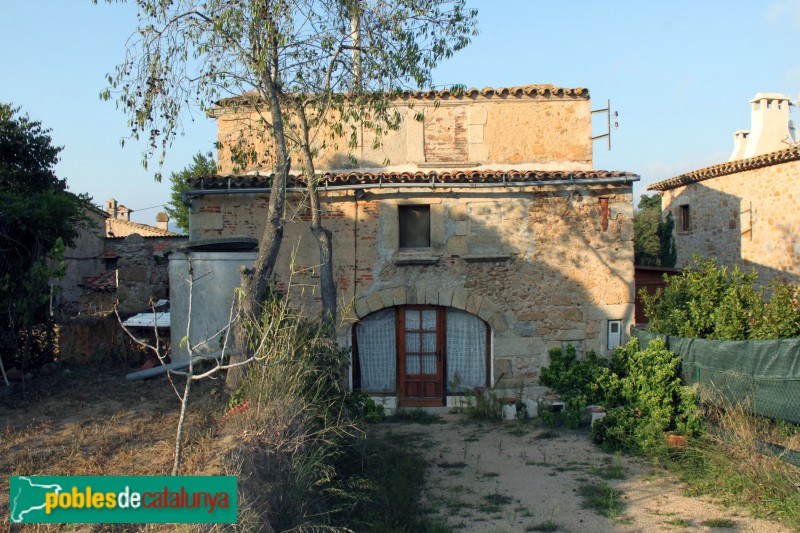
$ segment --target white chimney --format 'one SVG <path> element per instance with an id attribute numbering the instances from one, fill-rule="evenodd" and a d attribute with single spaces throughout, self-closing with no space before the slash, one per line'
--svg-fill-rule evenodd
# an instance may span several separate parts
<path id="1" fill-rule="evenodd" d="M 728 161 L 733 161 L 742 159 L 745 150 L 747 145 L 748 139 L 750 132 L 746 130 L 737 130 L 734 134 L 734 148 L 732 153 Z"/>
<path id="2" fill-rule="evenodd" d="M 788 97 L 779 93 L 758 93 L 751 102 L 751 132 L 742 155 L 743 159 L 785 149 L 789 147 L 788 143 L 790 114 Z"/>

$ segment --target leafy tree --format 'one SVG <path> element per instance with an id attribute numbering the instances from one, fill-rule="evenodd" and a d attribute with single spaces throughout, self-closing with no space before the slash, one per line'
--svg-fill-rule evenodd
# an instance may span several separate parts
<path id="1" fill-rule="evenodd" d="M 176 225 L 188 234 L 189 230 L 189 208 L 183 203 L 182 192 L 189 190 L 188 179 L 213 175 L 217 172 L 217 166 L 212 153 L 203 154 L 199 152 L 194 155 L 192 164 L 180 171 L 172 173 L 170 177 L 171 185 L 171 197 L 170 202 L 165 209 L 170 218 L 175 221 Z"/>
<path id="2" fill-rule="evenodd" d="M 29 362 L 32 348 L 32 329 L 35 323 L 47 322 L 46 306 L 50 293 L 48 280 L 63 274 L 63 269 L 56 259 L 63 254 L 64 246 L 72 243 L 85 219 L 83 212 L 84 203 L 90 200 L 85 195 L 77 196 L 67 191 L 66 180 L 57 178 L 54 170 L 61 148 L 53 146 L 49 131 L 11 104 L 0 103 L 0 251 L 0 311 L 2 318 L 0 325 L 0 348 L 4 357 L 15 357 L 19 363 Z"/>
<path id="3" fill-rule="evenodd" d="M 677 260 L 677 250 L 673 232 L 675 224 L 672 213 L 668 213 L 664 220 L 659 221 L 658 230 L 658 235 L 660 247 L 659 254 L 660 266 L 667 267 L 675 267 Z"/>
<path id="4" fill-rule="evenodd" d="M 659 193 L 655 193 L 649 196 L 647 195 L 642 195 L 639 202 L 637 206 L 640 210 L 652 209 L 656 209 L 661 210 L 661 197 Z"/>
<path id="5" fill-rule="evenodd" d="M 320 245 L 322 320 L 332 325 L 335 318 L 336 296 L 332 266 L 332 234 L 322 226 L 314 160 L 327 141 L 318 132 L 331 130 L 339 140 L 352 146 L 357 140 L 356 129 L 348 127 L 359 123 L 379 137 L 382 132 L 399 126 L 400 116 L 391 99 L 400 89 L 432 86 L 432 70 L 440 61 L 466 45 L 475 31 L 475 11 L 465 9 L 465 0 L 189 0 L 178 2 L 139 0 L 139 27 L 133 35 L 126 59 L 109 78 L 110 88 L 100 96 L 109 100 L 113 94 L 128 115 L 133 137 L 144 135 L 150 140 L 144 162 L 159 151 L 161 158 L 179 131 L 190 101 L 207 110 L 225 96 L 241 97 L 230 105 L 247 108 L 252 119 L 247 133 L 261 136 L 267 149 L 260 154 L 245 142 L 230 146 L 234 161 L 243 166 L 258 163 L 274 170 L 266 223 L 253 269 L 243 272 L 240 312 L 250 318 L 258 316 L 257 303 L 266 295 L 283 236 L 285 187 L 291 166 L 291 147 L 299 153 L 312 210 L 312 230 Z M 238 346 L 248 346 L 244 331 L 239 327 Z M 230 372 L 229 385 L 238 381 L 237 372 Z"/>
<path id="6" fill-rule="evenodd" d="M 658 232 L 661 217 L 660 206 L 656 209 L 650 208 L 640 209 L 634 213 L 634 242 L 635 264 L 639 266 L 658 266 L 660 263 L 660 242 Z"/>
<path id="7" fill-rule="evenodd" d="M 641 266 L 651 266 L 674 267 L 677 259 L 676 247 L 673 234 L 674 222 L 671 214 L 667 214 L 666 220 L 662 220 L 661 213 L 661 196 L 657 193 L 650 196 L 642 195 L 638 204 L 638 209 L 634 214 L 634 236 L 635 264 Z"/>

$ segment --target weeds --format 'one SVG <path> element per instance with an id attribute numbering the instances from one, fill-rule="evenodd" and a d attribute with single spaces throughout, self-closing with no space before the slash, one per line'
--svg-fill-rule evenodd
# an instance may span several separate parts
<path id="1" fill-rule="evenodd" d="M 690 524 L 687 520 L 680 518 L 675 518 L 666 522 L 664 523 L 675 527 L 685 528 L 689 528 Z"/>
<path id="2" fill-rule="evenodd" d="M 466 467 L 468 465 L 462 461 L 458 461 L 456 462 L 442 462 L 437 464 L 437 466 L 443 469 L 461 469 Z"/>
<path id="3" fill-rule="evenodd" d="M 496 392 L 492 389 L 477 389 L 475 390 L 466 392 L 467 399 L 466 412 L 470 419 L 485 421 L 502 421 L 502 408 L 503 404 L 499 401 Z"/>
<path id="4" fill-rule="evenodd" d="M 352 530 L 362 532 L 399 532 L 403 531 L 438 532 L 451 531 L 442 520 L 422 515 L 419 511 L 420 488 L 424 485 L 426 464 L 419 454 L 397 442 L 391 435 L 381 435 L 371 432 L 353 450 L 343 469 L 348 475 L 346 488 L 357 495 L 349 512 L 341 514 L 342 523 Z M 461 505 L 455 497 L 446 501 L 455 510 L 461 509 Z"/>
<path id="5" fill-rule="evenodd" d="M 610 463 L 600 467 L 595 467 L 591 469 L 591 474 L 606 480 L 621 480 L 626 478 L 626 476 L 622 462 L 621 455 L 616 453 Z"/>
<path id="6" fill-rule="evenodd" d="M 588 483 L 581 486 L 578 490 L 579 495 L 582 497 L 585 505 L 601 515 L 611 519 L 619 517 L 623 509 L 623 505 L 621 501 L 622 492 L 614 489 L 604 482 L 596 483 Z"/>
<path id="7" fill-rule="evenodd" d="M 530 532 L 554 532 L 559 530 L 560 526 L 552 520 L 548 520 L 546 521 L 532 525 L 526 527 L 525 531 Z"/>
<path id="8" fill-rule="evenodd" d="M 478 505 L 478 510 L 485 514 L 497 514 L 502 510 L 502 506 L 507 505 L 513 502 L 513 498 L 496 492 L 494 493 L 488 494 L 483 497 L 483 502 Z"/>
<path id="9" fill-rule="evenodd" d="M 547 429 L 539 433 L 532 438 L 538 440 L 547 440 L 554 439 L 559 437 L 559 433 L 551 429 Z"/>
<path id="10" fill-rule="evenodd" d="M 432 424 L 442 424 L 444 421 L 441 416 L 429 413 L 421 409 L 405 410 L 407 409 L 399 409 L 393 415 L 386 417 L 386 422 L 397 423 L 416 423 L 425 425 Z"/>
<path id="11" fill-rule="evenodd" d="M 782 462 L 779 458 L 762 455 L 759 451 L 761 442 L 775 442 L 793 449 L 798 449 L 798 434 L 785 426 L 749 414 L 745 406 L 732 404 L 718 400 L 707 404 L 707 416 L 717 430 L 701 439 L 692 441 L 667 464 L 681 479 L 689 484 L 693 495 L 710 494 L 726 503 L 745 505 L 755 514 L 778 521 L 792 528 L 800 528 L 800 467 Z"/>
<path id="12" fill-rule="evenodd" d="M 701 525 L 711 528 L 734 528 L 736 525 L 735 521 L 728 519 L 709 519 L 702 522 L 701 521 Z"/>

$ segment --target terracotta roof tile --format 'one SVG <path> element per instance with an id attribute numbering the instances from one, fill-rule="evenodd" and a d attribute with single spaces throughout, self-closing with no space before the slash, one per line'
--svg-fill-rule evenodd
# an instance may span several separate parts
<path id="1" fill-rule="evenodd" d="M 106 219 L 106 232 L 108 237 L 125 237 L 137 233 L 143 237 L 177 237 L 182 235 L 148 225 L 134 222 L 119 218 L 112 218 Z"/>
<path id="2" fill-rule="evenodd" d="M 92 277 L 85 278 L 81 285 L 88 290 L 100 292 L 112 292 L 116 290 L 117 284 L 116 270 L 109 270 Z"/>
<path id="3" fill-rule="evenodd" d="M 385 184 L 389 186 L 395 184 L 432 183 L 436 184 L 461 183 L 521 183 L 538 183 L 545 184 L 550 181 L 575 180 L 600 180 L 612 178 L 619 178 L 624 181 L 638 181 L 640 176 L 628 172 L 595 170 L 587 171 L 558 171 L 530 170 L 520 171 L 467 170 L 463 171 L 367 172 L 323 173 L 320 177 L 320 188 L 353 185 Z M 236 175 L 222 176 L 218 175 L 201 178 L 194 178 L 189 180 L 190 187 L 195 190 L 212 189 L 250 189 L 268 188 L 272 184 L 273 174 L 268 175 Z M 290 175 L 287 187 L 304 186 L 304 179 L 295 175 Z"/>
<path id="4" fill-rule="evenodd" d="M 800 160 L 800 147 L 796 146 L 787 149 L 769 153 L 746 159 L 732 161 L 700 169 L 649 185 L 648 190 L 664 191 L 717 177 L 775 165 L 792 161 Z"/>
<path id="5" fill-rule="evenodd" d="M 410 90 L 397 92 L 394 98 L 426 100 L 447 99 L 475 99 L 480 97 L 489 98 L 527 97 L 532 98 L 564 98 L 589 99 L 589 90 L 585 88 L 568 88 L 558 87 L 551 84 L 528 84 L 519 86 L 491 88 L 493 87 L 475 88 L 447 88 L 435 90 Z M 228 105 L 243 104 L 252 104 L 259 100 L 258 95 L 254 90 L 241 95 L 220 100 L 217 105 L 223 108 Z M 210 110 L 212 115 L 217 112 Z"/>
<path id="6" fill-rule="evenodd" d="M 424 99 L 435 100 L 433 99 L 492 97 L 542 97 L 547 98 L 554 97 L 589 98 L 589 90 L 585 88 L 567 88 L 557 87 L 551 84 L 527 84 L 529 85 L 496 88 L 486 87 L 482 89 L 472 88 L 461 90 L 446 89 L 422 91 L 402 91 L 402 98 Z"/>

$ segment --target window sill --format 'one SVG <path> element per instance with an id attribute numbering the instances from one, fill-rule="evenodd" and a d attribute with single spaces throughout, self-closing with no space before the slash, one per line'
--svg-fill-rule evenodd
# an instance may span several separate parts
<path id="1" fill-rule="evenodd" d="M 474 254 L 472 255 L 465 255 L 461 257 L 466 262 L 470 263 L 485 262 L 503 262 L 508 261 L 512 256 L 508 254 Z"/>
<path id="2" fill-rule="evenodd" d="M 394 257 L 393 260 L 394 264 L 398 266 L 427 265 L 432 265 L 438 263 L 441 257 L 435 256 L 411 255 L 400 255 Z"/>

